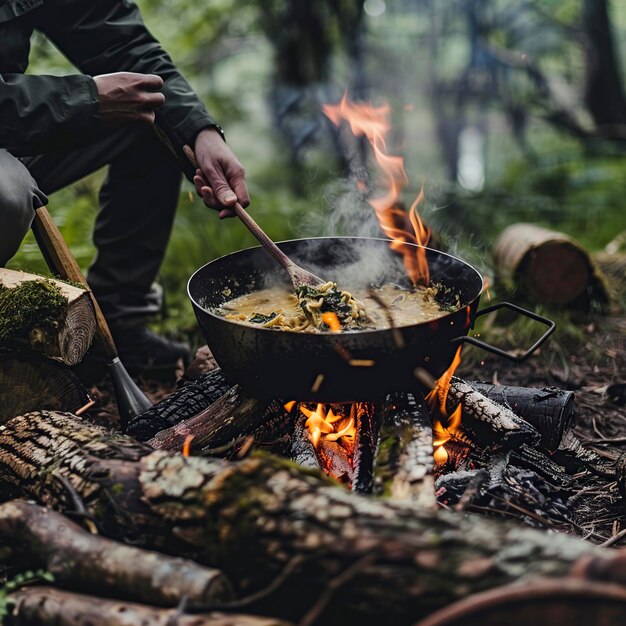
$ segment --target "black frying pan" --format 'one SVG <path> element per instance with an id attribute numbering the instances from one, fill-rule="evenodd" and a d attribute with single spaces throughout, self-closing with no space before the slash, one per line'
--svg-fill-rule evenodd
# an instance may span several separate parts
<path id="1" fill-rule="evenodd" d="M 296 333 L 246 325 L 227 320 L 211 311 L 226 301 L 278 281 L 291 287 L 267 253 L 260 246 L 221 257 L 198 269 L 189 280 L 188 291 L 197 319 L 209 346 L 225 375 L 258 397 L 330 402 L 377 400 L 394 391 L 425 391 L 424 386 L 416 375 L 416 369 L 420 367 L 436 379 L 448 368 L 460 342 L 468 342 L 516 361 L 524 360 L 554 331 L 555 323 L 509 303 L 502 303 L 477 312 L 478 303 L 484 286 L 482 277 L 472 266 L 454 256 L 426 248 L 432 283 L 445 286 L 438 297 L 446 304 L 454 304 L 457 293 L 462 306 L 436 320 L 393 329 L 334 333 Z M 337 282 L 340 288 L 347 289 L 388 282 L 406 283 L 406 274 L 399 255 L 389 249 L 389 241 L 385 239 L 335 237 L 287 241 L 277 245 L 293 260 L 314 272 Z M 500 307 L 511 308 L 548 326 L 543 336 L 522 356 L 514 356 L 467 335 L 477 316 Z"/>

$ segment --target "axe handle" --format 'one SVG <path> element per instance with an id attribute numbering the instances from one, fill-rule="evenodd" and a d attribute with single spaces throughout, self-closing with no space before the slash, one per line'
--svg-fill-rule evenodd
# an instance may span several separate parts
<path id="1" fill-rule="evenodd" d="M 50 270 L 62 278 L 82 285 L 87 290 L 94 310 L 99 337 L 105 354 L 109 361 L 118 357 L 116 347 L 106 320 L 76 260 L 72 254 L 63 237 L 48 211 L 46 207 L 41 206 L 35 210 L 35 216 L 32 226 L 36 239 Z"/>

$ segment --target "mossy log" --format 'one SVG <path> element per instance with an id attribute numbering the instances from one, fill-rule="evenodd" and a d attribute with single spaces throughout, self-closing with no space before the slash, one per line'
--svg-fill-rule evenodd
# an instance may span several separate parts
<path id="1" fill-rule="evenodd" d="M 47 356 L 56 358 L 68 365 L 75 365 L 80 362 L 90 345 L 95 333 L 96 326 L 95 317 L 89 294 L 86 290 L 57 280 L 45 278 L 23 272 L 0 268 L 0 340 L 26 343 L 35 350 Z"/>
<path id="2" fill-rule="evenodd" d="M 289 564 L 293 568 L 267 606 L 289 619 L 300 615 L 332 587 L 324 612 L 325 623 L 382 623 L 407 624 L 454 600 L 480 590 L 536 575 L 564 577 L 585 557 L 585 571 L 602 572 L 605 577 L 626 584 L 626 567 L 611 567 L 612 552 L 565 535 L 551 534 L 485 519 L 423 509 L 409 504 L 380 501 L 352 494 L 316 473 L 268 456 L 252 457 L 236 463 L 158 451 L 85 423 L 71 415 L 45 412 L 15 418 L 6 424 L 0 438 L 0 489 L 64 510 L 71 506 L 67 491 L 55 476 L 63 476 L 81 498 L 105 535 L 143 547 L 165 551 L 223 570 L 241 594 L 267 587 Z"/>
<path id="3" fill-rule="evenodd" d="M 510 226 L 503 231 L 496 242 L 493 253 L 498 279 L 508 287 L 518 289 L 527 297 L 537 302 L 550 305 L 587 307 L 593 301 L 607 304 L 609 299 L 604 279 L 593 263 L 589 255 L 580 244 L 570 237 L 562 233 L 546 229 L 533 224 L 519 223 Z"/>
<path id="4" fill-rule="evenodd" d="M 125 545 L 88 532 L 60 513 L 25 501 L 15 500 L 0 505 L 0 543 L 5 558 L 10 558 L 13 563 L 19 563 L 21 568 L 42 569 L 52 574 L 56 584 L 74 591 L 97 592 L 104 596 L 161 606 L 177 606 L 183 596 L 196 603 L 220 602 L 232 599 L 232 589 L 225 576 L 218 570 L 205 567 L 191 561 Z"/>
<path id="5" fill-rule="evenodd" d="M 0 350 L 0 424 L 17 415 L 42 409 L 76 412 L 89 402 L 89 396 L 78 378 L 68 367 L 57 361 L 39 355 L 29 350 Z"/>
<path id="6" fill-rule="evenodd" d="M 290 626 L 286 622 L 272 618 L 214 612 L 203 614 L 187 615 L 177 609 L 165 609 L 139 604 L 109 600 L 98 597 L 67 592 L 50 587 L 26 587 L 9 595 L 7 599 L 10 615 L 5 618 L 4 626 Z"/>

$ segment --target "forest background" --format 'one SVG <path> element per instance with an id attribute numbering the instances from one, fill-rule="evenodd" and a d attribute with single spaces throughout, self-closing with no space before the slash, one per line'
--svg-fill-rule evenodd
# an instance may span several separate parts
<path id="1" fill-rule="evenodd" d="M 246 168 L 254 216 L 274 240 L 333 234 L 380 234 L 371 210 L 355 199 L 356 179 L 365 176 L 376 185 L 376 169 L 367 147 L 335 129 L 320 111 L 324 103 L 337 103 L 347 89 L 352 99 L 390 107 L 389 153 L 403 156 L 410 183 L 403 196 L 408 205 L 424 185 L 424 217 L 447 248 L 492 276 L 491 250 L 496 237 L 507 224 L 529 221 L 560 230 L 576 238 L 591 251 L 600 251 L 626 229 L 626 102 L 623 69 L 626 63 L 626 2 L 619 0 L 321 0 L 138 0 L 148 26 L 178 64 L 226 132 L 228 142 Z M 201 343 L 186 292 L 186 282 L 195 269 L 214 258 L 256 243 L 237 220 L 221 221 L 196 198 L 188 181 L 183 184 L 174 231 L 159 279 L 168 295 L 157 329 Z M 82 267 L 87 268 L 94 254 L 91 235 L 103 170 L 50 197 L 50 210 Z M 73 69 L 47 41 L 37 37 L 31 53 L 30 73 L 68 74 Z M 9 266 L 42 273 L 46 269 L 31 234 Z"/>

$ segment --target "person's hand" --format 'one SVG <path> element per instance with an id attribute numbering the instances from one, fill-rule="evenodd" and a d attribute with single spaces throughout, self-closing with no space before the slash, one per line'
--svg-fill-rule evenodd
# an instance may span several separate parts
<path id="1" fill-rule="evenodd" d="M 154 125 L 155 117 L 155 111 L 165 103 L 165 97 L 160 91 L 163 86 L 163 79 L 156 75 L 125 72 L 98 75 L 94 77 L 99 96 L 99 112 L 103 119 L 121 122 L 138 121 Z"/>
<path id="2" fill-rule="evenodd" d="M 220 219 L 236 215 L 232 208 L 238 201 L 244 208 L 250 204 L 244 169 L 229 147 L 222 138 L 218 131 L 214 129 L 207 129 L 200 132 L 196 138 L 194 150 L 198 167 L 194 180 L 194 184 L 198 193 L 207 207 L 218 210 Z"/>

